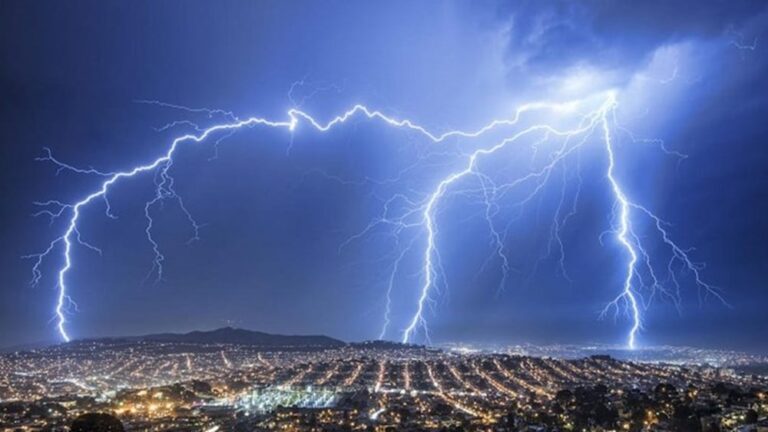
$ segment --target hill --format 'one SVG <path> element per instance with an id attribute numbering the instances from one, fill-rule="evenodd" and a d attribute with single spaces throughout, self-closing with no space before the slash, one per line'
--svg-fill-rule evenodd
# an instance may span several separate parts
<path id="1" fill-rule="evenodd" d="M 74 341 L 73 344 L 93 342 L 110 343 L 141 342 L 154 342 L 204 345 L 219 344 L 248 345 L 269 348 L 330 348 L 346 346 L 346 342 L 322 335 L 280 335 L 229 327 L 206 331 L 194 331 L 187 333 L 164 333 L 130 337 L 104 338 Z"/>

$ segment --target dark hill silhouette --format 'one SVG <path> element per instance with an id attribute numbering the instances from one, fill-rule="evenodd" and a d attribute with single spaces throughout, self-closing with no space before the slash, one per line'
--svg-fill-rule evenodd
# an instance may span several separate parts
<path id="1" fill-rule="evenodd" d="M 166 333 L 137 336 L 84 339 L 71 342 L 70 347 L 95 342 L 107 344 L 121 344 L 143 342 L 154 342 L 204 345 L 219 344 L 248 345 L 269 348 L 330 348 L 346 346 L 345 342 L 324 335 L 280 335 L 229 327 L 206 331 L 194 331 L 187 333 Z"/>
<path id="2" fill-rule="evenodd" d="M 194 331 L 186 333 L 164 333 L 135 336 L 112 337 L 81 339 L 58 345 L 58 349 L 91 351 L 94 344 L 113 349 L 130 349 L 138 345 L 155 344 L 153 349 L 165 352 L 204 352 L 220 349 L 216 346 L 221 344 L 247 346 L 250 350 L 265 351 L 319 351 L 347 347 L 375 350 L 428 349 L 424 346 L 388 341 L 369 341 L 349 343 L 323 335 L 280 335 L 229 327 L 203 331 Z"/>
<path id="3" fill-rule="evenodd" d="M 124 428 L 120 420 L 110 414 L 102 413 L 87 413 L 76 418 L 71 424 L 70 431 L 75 432 L 124 432 Z"/>
<path id="4" fill-rule="evenodd" d="M 233 344 L 267 346 L 272 347 L 285 346 L 329 347 L 346 346 L 345 342 L 324 335 L 280 335 L 229 327 L 208 331 L 197 331 L 181 334 L 169 333 L 141 336 L 137 338 L 144 341 L 187 343 L 210 344 Z"/>

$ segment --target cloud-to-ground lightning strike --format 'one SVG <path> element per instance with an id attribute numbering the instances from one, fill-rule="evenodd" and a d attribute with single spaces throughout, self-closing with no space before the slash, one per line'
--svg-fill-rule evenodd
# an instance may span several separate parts
<path id="1" fill-rule="evenodd" d="M 482 147 L 469 154 L 460 168 L 440 179 L 430 193 L 419 201 L 397 194 L 384 204 L 384 213 L 347 242 L 364 235 L 376 226 L 385 225 L 399 233 L 406 229 L 418 228 L 425 242 L 421 257 L 422 279 L 414 312 L 402 332 L 402 342 L 412 342 L 418 329 L 428 338 L 425 313 L 433 290 L 442 276 L 437 240 L 438 231 L 436 215 L 442 199 L 464 179 L 476 179 L 480 188 L 460 193 L 478 193 L 485 207 L 484 217 L 488 224 L 495 255 L 501 260 L 502 287 L 511 264 L 505 253 L 504 238 L 493 220 L 498 214 L 496 203 L 518 186 L 532 182 L 535 186 L 532 192 L 516 204 L 521 206 L 532 199 L 543 188 L 554 169 L 585 145 L 598 131 L 608 159 L 606 175 L 618 212 L 613 233 L 627 255 L 626 272 L 620 293 L 605 309 L 626 307 L 632 323 L 627 342 L 628 348 L 635 348 L 637 335 L 642 326 L 642 300 L 640 289 L 645 286 L 651 290 L 650 298 L 658 290 L 675 300 L 679 299 L 680 287 L 676 274 L 680 268 L 692 272 L 698 287 L 722 300 L 716 288 L 704 282 L 700 275 L 701 267 L 690 259 L 688 252 L 672 241 L 663 221 L 647 209 L 628 198 L 615 173 L 616 163 L 611 123 L 617 104 L 615 93 L 599 95 L 600 102 L 598 108 L 581 116 L 575 128 L 563 129 L 545 124 L 534 124 L 518 130 L 488 147 Z M 552 114 L 577 112 L 585 104 L 585 100 L 564 103 L 532 103 L 519 107 L 511 118 L 491 121 L 478 129 L 468 131 L 458 130 L 436 133 L 408 119 L 397 119 L 362 105 L 357 105 L 324 123 L 298 108 L 290 109 L 285 120 L 276 121 L 257 117 L 240 119 L 227 111 L 189 108 L 152 101 L 141 102 L 226 117 L 226 121 L 206 128 L 184 121 L 169 125 L 165 129 L 182 123 L 193 127 L 196 132 L 174 138 L 167 151 L 155 160 L 125 171 L 105 172 L 91 168 L 83 169 L 61 162 L 47 149 L 43 160 L 53 163 L 58 169 L 99 176 L 105 179 L 98 188 L 75 203 L 66 203 L 54 200 L 36 203 L 43 208 L 37 214 L 49 216 L 52 220 L 67 215 L 65 230 L 40 253 L 28 256 L 33 259 L 33 284 L 41 282 L 43 261 L 58 249 L 62 248 L 63 264 L 56 273 L 56 290 L 55 318 L 58 332 L 65 342 L 71 339 L 67 330 L 68 310 L 75 304 L 70 297 L 67 276 L 73 267 L 72 250 L 76 243 L 100 253 L 100 249 L 82 240 L 78 224 L 82 210 L 94 201 L 104 200 L 108 216 L 112 216 L 107 195 L 113 185 L 121 180 L 155 171 L 156 194 L 145 206 L 146 234 L 155 255 L 151 272 L 161 279 L 163 256 L 152 234 L 153 224 L 151 213 L 153 206 L 167 199 L 175 200 L 195 230 L 192 240 L 198 238 L 200 227 L 174 189 L 174 180 L 170 173 L 176 151 L 183 143 L 199 143 L 216 138 L 216 142 L 242 128 L 259 126 L 284 129 L 293 134 L 303 123 L 320 132 L 325 132 L 357 116 L 381 122 L 385 125 L 414 131 L 435 144 L 452 137 L 474 139 L 491 131 L 519 126 L 523 115 L 532 111 L 542 111 Z M 479 162 L 524 139 L 543 135 L 533 146 L 534 150 L 551 138 L 563 141 L 549 156 L 549 160 L 542 168 L 499 185 L 478 166 Z M 650 218 L 661 240 L 672 254 L 666 269 L 672 290 L 666 289 L 633 227 L 632 214 Z M 391 295 L 400 264 L 416 243 L 412 237 L 395 257 L 387 289 L 386 308 L 381 338 L 385 337 L 391 322 Z M 560 245 L 561 261 L 564 276 L 562 241 L 558 232 L 575 212 L 577 193 L 571 211 L 556 224 L 555 234 Z M 401 214 L 390 215 L 389 205 L 396 201 L 404 202 L 405 208 Z M 643 284 L 643 274 L 650 278 L 650 283 Z M 556 217 L 560 217 L 561 200 Z"/>
<path id="2" fill-rule="evenodd" d="M 616 234 L 618 240 L 626 250 L 629 257 L 627 263 L 627 267 L 622 291 L 616 301 L 620 298 L 625 299 L 629 307 L 629 311 L 632 315 L 632 326 L 629 332 L 627 344 L 630 349 L 634 349 L 636 345 L 636 336 L 642 324 L 640 317 L 639 305 L 632 285 L 632 281 L 635 274 L 635 268 L 638 258 L 637 253 L 628 238 L 630 228 L 629 215 L 630 204 L 614 175 L 615 164 L 615 160 L 609 127 L 604 115 L 601 123 L 604 135 L 605 146 L 608 156 L 609 163 L 608 164 L 607 176 L 616 199 L 619 210 L 619 227 Z"/>

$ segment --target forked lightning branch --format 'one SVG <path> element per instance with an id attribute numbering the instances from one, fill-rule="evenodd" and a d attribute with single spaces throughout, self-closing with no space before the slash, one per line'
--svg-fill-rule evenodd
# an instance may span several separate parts
<path id="1" fill-rule="evenodd" d="M 241 129 L 256 127 L 282 129 L 288 134 L 299 134 L 304 126 L 321 133 L 344 126 L 351 119 L 356 118 L 414 132 L 433 144 L 439 144 L 452 137 L 472 140 L 493 133 L 503 137 L 489 145 L 481 146 L 466 156 L 458 169 L 439 179 L 422 200 L 407 200 L 405 209 L 393 215 L 386 209 L 357 235 L 362 236 L 374 228 L 382 226 L 397 234 L 406 229 L 416 229 L 421 242 L 409 241 L 396 256 L 386 294 L 386 304 L 382 337 L 388 334 L 392 321 L 391 295 L 400 263 L 410 248 L 421 247 L 420 282 L 412 287 L 416 300 L 407 313 L 410 318 L 399 331 L 403 343 L 413 342 L 417 337 L 429 340 L 427 314 L 438 283 L 444 277 L 440 261 L 441 238 L 436 216 L 445 198 L 455 192 L 459 183 L 472 179 L 480 185 L 479 193 L 486 208 L 485 217 L 504 281 L 509 270 L 508 245 L 494 220 L 496 205 L 511 191 L 534 180 L 536 185 L 522 200 L 527 201 L 540 192 L 555 169 L 586 146 L 598 147 L 606 157 L 604 178 L 613 198 L 613 205 L 606 210 L 612 217 L 611 235 L 622 255 L 623 277 L 616 287 L 616 296 L 608 300 L 604 312 L 626 313 L 629 323 L 625 344 L 632 350 L 638 346 L 637 336 L 643 327 L 643 311 L 650 303 L 646 299 L 660 293 L 678 303 L 681 297 L 681 283 L 676 275 L 681 270 L 689 271 L 697 288 L 722 300 L 721 294 L 701 277 L 701 266 L 692 260 L 687 249 L 673 241 L 664 221 L 647 208 L 631 199 L 632 193 L 623 187 L 617 168 L 617 160 L 621 158 L 614 144 L 617 134 L 626 131 L 614 120 L 619 98 L 615 92 L 606 92 L 586 99 L 561 103 L 537 102 L 520 106 L 511 116 L 491 121 L 478 129 L 435 132 L 410 119 L 399 119 L 362 105 L 357 105 L 337 116 L 325 121 L 298 109 L 289 110 L 283 120 L 254 117 L 241 119 L 228 112 L 219 111 L 228 121 L 173 138 L 164 154 L 147 163 L 116 172 L 106 172 L 91 168 L 83 168 L 57 160 L 49 150 L 43 159 L 52 163 L 59 169 L 104 178 L 97 188 L 84 192 L 80 200 L 70 203 L 54 200 L 39 202 L 42 214 L 65 221 L 63 230 L 42 252 L 27 256 L 33 260 L 33 284 L 40 283 L 48 271 L 55 279 L 57 293 L 54 304 L 56 327 L 61 338 L 67 342 L 72 337 L 67 327 L 75 308 L 73 297 L 78 292 L 70 277 L 79 268 L 73 258 L 73 248 L 80 247 L 101 251 L 81 238 L 81 232 L 88 228 L 82 224 L 81 215 L 88 206 L 105 206 L 107 217 L 114 217 L 108 201 L 114 185 L 141 176 L 154 176 L 156 188 L 152 199 L 143 204 L 146 221 L 145 233 L 154 251 L 153 272 L 162 277 L 164 256 L 153 234 L 156 228 L 152 215 L 153 207 L 166 200 L 174 201 L 187 217 L 198 235 L 198 225 L 175 190 L 175 181 L 171 172 L 176 154 L 185 146 L 216 143 Z M 482 162 L 501 157 L 502 150 L 522 143 L 526 139 L 537 139 L 537 148 L 549 144 L 553 145 L 546 164 L 511 180 L 496 182 L 482 170 Z M 662 244 L 669 258 L 662 267 L 651 254 Z M 523 123 L 522 118 L 535 115 L 552 119 L 549 123 Z M 48 269 L 48 259 L 55 254 L 60 255 L 62 264 L 54 269 Z M 566 128 L 557 127 L 567 118 L 576 126 Z M 562 245 L 558 230 L 554 230 L 555 241 Z M 639 232 L 641 226 L 651 226 L 651 232 Z M 656 242 L 652 249 L 645 242 Z M 163 104 L 174 108 L 193 109 Z"/>

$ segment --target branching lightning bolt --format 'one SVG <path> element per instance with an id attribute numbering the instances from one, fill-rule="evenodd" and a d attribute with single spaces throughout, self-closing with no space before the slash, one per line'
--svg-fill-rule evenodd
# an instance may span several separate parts
<path id="1" fill-rule="evenodd" d="M 603 95 L 599 108 L 583 115 L 575 127 L 567 129 L 545 124 L 534 124 L 517 131 L 488 147 L 481 147 L 468 154 L 460 168 L 438 180 L 430 193 L 415 198 L 409 194 L 396 194 L 385 201 L 383 213 L 345 243 L 356 240 L 380 225 L 388 226 L 396 236 L 415 229 L 425 241 L 421 256 L 421 282 L 415 309 L 402 333 L 402 342 L 411 342 L 420 329 L 428 340 L 426 313 L 433 291 L 444 279 L 438 246 L 438 214 L 443 200 L 450 194 L 477 195 L 483 204 L 483 217 L 487 223 L 494 255 L 501 263 L 500 291 L 504 287 L 511 264 L 506 252 L 504 231 L 498 228 L 499 203 L 516 188 L 525 184 L 534 184 L 533 190 L 514 205 L 523 206 L 542 190 L 556 168 L 590 141 L 594 132 L 600 132 L 608 160 L 606 176 L 614 198 L 617 224 L 612 231 L 627 255 L 626 270 L 621 292 L 606 307 L 604 312 L 624 306 L 633 321 L 626 345 L 635 349 L 637 333 L 642 329 L 641 271 L 651 278 L 650 288 L 679 299 L 680 285 L 675 275 L 680 268 L 693 272 L 698 287 L 722 300 L 716 288 L 704 282 L 700 274 L 702 267 L 691 260 L 689 252 L 672 241 L 664 222 L 647 209 L 629 200 L 615 173 L 615 148 L 610 125 L 617 105 L 615 93 Z M 201 225 L 194 219 L 175 189 L 171 170 L 177 149 L 183 144 L 201 143 L 209 139 L 216 139 L 215 144 L 238 130 L 257 126 L 284 129 L 293 134 L 300 125 L 306 125 L 319 132 L 326 132 L 357 116 L 417 133 L 433 143 L 439 143 L 449 138 L 476 139 L 492 131 L 518 127 L 524 114 L 534 111 L 569 113 L 580 107 L 584 101 L 561 103 L 534 103 L 520 106 L 511 118 L 492 121 L 477 129 L 469 131 L 457 130 L 435 133 L 409 119 L 397 119 L 359 104 L 324 123 L 298 108 L 288 110 L 286 119 L 277 121 L 258 117 L 241 119 L 224 110 L 196 109 L 153 101 L 139 101 L 164 107 L 224 117 L 227 121 L 205 128 L 189 121 L 179 121 L 163 126 L 162 131 L 180 125 L 191 126 L 195 132 L 174 138 L 165 154 L 150 162 L 124 171 L 108 172 L 66 164 L 56 159 L 48 149 L 40 159 L 54 164 L 58 170 L 93 175 L 105 178 L 99 187 L 73 204 L 52 200 L 37 203 L 42 209 L 36 214 L 50 217 L 52 221 L 66 216 L 66 228 L 60 236 L 52 240 L 42 252 L 27 256 L 34 260 L 32 284 L 38 284 L 42 277 L 42 265 L 46 258 L 61 248 L 64 263 L 56 272 L 57 294 L 55 312 L 58 332 L 64 341 L 71 340 L 67 328 L 69 309 L 75 304 L 70 297 L 67 276 L 73 267 L 72 250 L 75 243 L 97 252 L 101 251 L 82 239 L 78 225 L 82 211 L 95 201 L 104 200 L 107 215 L 113 217 L 107 196 L 112 186 L 121 181 L 144 173 L 155 172 L 156 194 L 145 205 L 146 235 L 155 255 L 150 273 L 162 278 L 164 257 L 153 234 L 152 210 L 166 200 L 173 200 L 186 216 L 194 231 L 193 240 L 198 238 Z M 548 161 L 540 168 L 518 178 L 499 183 L 480 168 L 480 162 L 525 139 L 540 136 L 533 144 L 534 151 L 550 139 L 561 139 L 560 145 L 547 155 Z M 649 218 L 664 244 L 672 254 L 667 269 L 673 290 L 665 290 L 650 257 L 634 230 L 632 214 Z M 380 337 L 385 337 L 391 324 L 391 297 L 401 263 L 417 244 L 416 237 L 411 237 L 394 259 L 387 288 L 384 324 Z M 576 211 L 579 189 L 570 210 L 562 217 L 564 197 L 560 200 L 552 233 L 559 248 L 562 272 L 565 277 L 563 242 L 559 234 L 562 227 Z M 459 184 L 473 179 L 478 186 L 460 188 Z"/>
<path id="2" fill-rule="evenodd" d="M 627 347 L 634 350 L 637 346 L 637 336 L 642 326 L 641 308 L 638 289 L 633 283 L 640 278 L 639 264 L 641 259 L 651 280 L 650 286 L 652 295 L 659 291 L 672 297 L 679 308 L 680 286 L 676 276 L 677 272 L 674 267 L 676 263 L 693 274 L 695 285 L 708 295 L 713 295 L 724 304 L 728 305 L 717 288 L 703 281 L 701 275 L 702 265 L 692 261 L 687 251 L 676 244 L 671 238 L 662 220 L 645 207 L 630 200 L 627 196 L 616 177 L 615 170 L 616 162 L 613 139 L 608 116 L 604 114 L 601 121 L 601 125 L 608 163 L 606 176 L 610 184 L 616 203 L 618 224 L 614 232 L 617 240 L 626 251 L 628 258 L 622 292 L 604 308 L 603 315 L 611 308 L 619 309 L 618 302 L 624 301 L 631 316 L 632 325 L 628 334 Z M 633 228 L 632 211 L 651 219 L 664 244 L 668 247 L 672 255 L 667 266 L 668 276 L 676 292 L 671 293 L 664 288 L 664 284 L 659 280 L 651 262 L 650 256 Z M 668 150 L 662 146 L 663 151 Z"/>

